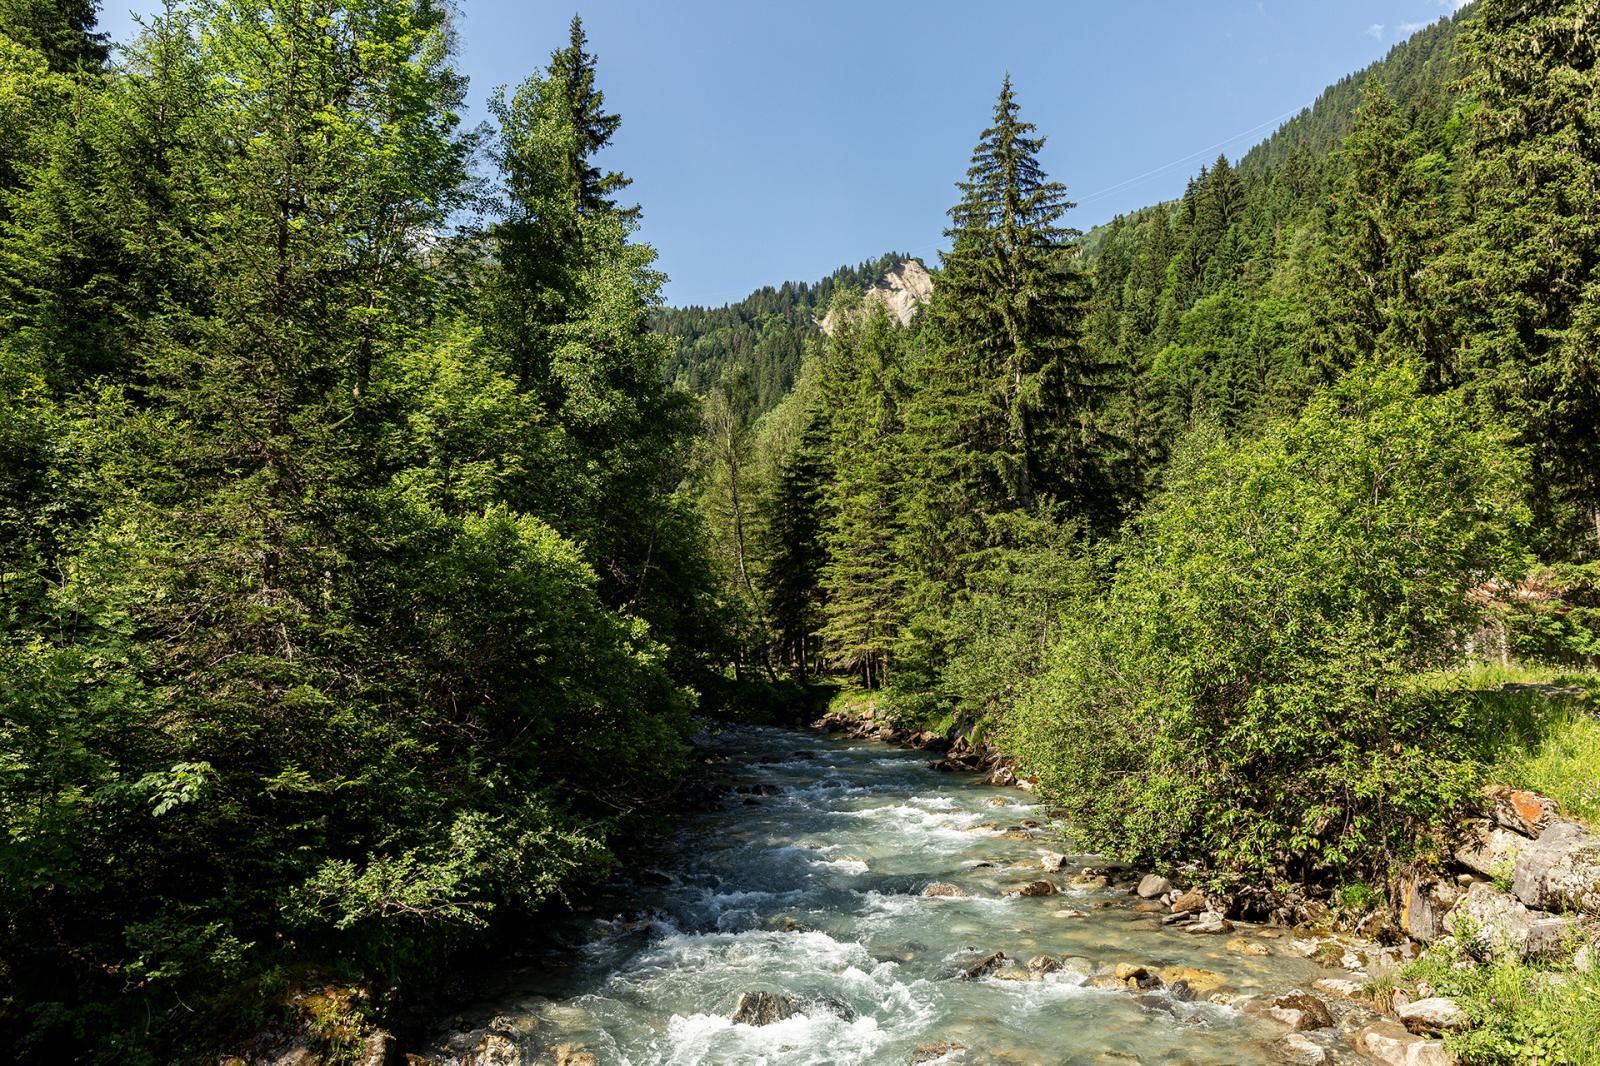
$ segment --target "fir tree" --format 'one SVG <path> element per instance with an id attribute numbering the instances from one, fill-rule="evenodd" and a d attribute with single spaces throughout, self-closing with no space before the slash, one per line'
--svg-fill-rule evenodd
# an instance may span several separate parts
<path id="1" fill-rule="evenodd" d="M 97 0 L 0 0 L 0 33 L 23 45 L 43 53 L 53 71 L 68 73 L 98 70 L 105 62 L 108 54 L 106 35 L 95 32 L 99 5 Z"/>
<path id="2" fill-rule="evenodd" d="M 1459 358 L 1470 389 L 1487 407 L 1508 417 L 1532 452 L 1535 482 L 1531 501 L 1549 535 L 1548 551 L 1592 557 L 1600 553 L 1600 337 L 1600 156 L 1591 137 L 1593 102 L 1600 97 L 1600 45 L 1592 0 L 1482 0 L 1461 45 L 1473 107 L 1467 115 L 1467 155 L 1460 194 L 1462 215 L 1445 269 L 1453 284 Z"/>
<path id="3" fill-rule="evenodd" d="M 1045 142 L 1020 116 L 1008 77 L 996 103 L 994 125 L 983 132 L 946 232 L 952 241 L 929 311 L 931 335 L 926 384 L 916 401 L 913 429 L 925 468 L 920 479 L 939 485 L 932 493 L 949 497 L 925 517 L 948 529 L 959 551 L 978 547 L 977 516 L 1032 507 L 1040 497 L 1054 497 L 1085 513 L 1099 508 L 1097 459 L 1102 442 L 1097 417 L 1103 370 L 1080 339 L 1086 288 L 1074 264 L 1077 232 L 1061 222 L 1071 206 L 1064 186 L 1047 178 L 1037 157 Z"/>
<path id="4" fill-rule="evenodd" d="M 613 195 L 631 184 L 631 179 L 616 171 L 602 172 L 592 158 L 610 143 L 620 125 L 620 116 L 604 112 L 604 93 L 596 87 L 596 57 L 587 51 L 587 39 L 580 17 L 574 14 L 570 26 L 568 47 L 554 52 L 547 73 L 549 83 L 559 89 L 566 123 L 572 132 L 564 161 L 566 179 L 579 211 L 589 212 L 618 210 Z"/>

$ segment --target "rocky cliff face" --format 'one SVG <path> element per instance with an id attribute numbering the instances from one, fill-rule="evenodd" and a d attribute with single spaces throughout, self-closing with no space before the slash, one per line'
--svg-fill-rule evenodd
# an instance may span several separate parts
<path id="1" fill-rule="evenodd" d="M 908 260 L 897 270 L 892 270 L 863 296 L 866 304 L 878 303 L 885 307 L 889 314 L 901 326 L 908 325 L 917 311 L 931 296 L 934 286 L 933 278 L 919 260 Z M 831 337 L 838 324 L 834 313 L 830 311 L 820 324 L 822 331 Z"/>

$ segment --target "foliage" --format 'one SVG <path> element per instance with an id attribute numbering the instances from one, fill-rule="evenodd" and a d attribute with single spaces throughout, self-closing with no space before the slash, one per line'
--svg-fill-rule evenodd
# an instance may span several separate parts
<path id="1" fill-rule="evenodd" d="M 736 303 L 717 308 L 695 306 L 657 309 L 653 327 L 673 343 L 667 369 L 670 379 L 695 394 L 706 394 L 729 374 L 748 376 L 750 387 L 737 414 L 744 423 L 752 423 L 774 407 L 798 385 L 805 357 L 821 338 L 820 324 L 834 298 L 841 293 L 862 293 L 905 262 L 906 256 L 894 253 L 840 269 L 814 283 L 787 281 L 778 287 L 765 286 Z"/>
<path id="2" fill-rule="evenodd" d="M 1454 693 L 1419 690 L 1407 675 L 1449 660 L 1474 613 L 1464 594 L 1478 574 L 1516 565 L 1518 467 L 1512 454 L 1452 399 L 1419 395 L 1417 370 L 1362 365 L 1299 416 L 1248 444 L 1208 448 L 1188 464 L 1141 522 L 1108 594 L 1069 619 L 1048 667 L 1007 724 L 1008 739 L 1040 776 L 1045 795 L 1073 803 L 1094 846 L 1142 861 L 1195 859 L 1230 872 L 1306 877 L 1329 867 L 1365 868 L 1405 848 L 1410 834 L 1462 801 L 1473 780 L 1464 700 Z"/>
<path id="3" fill-rule="evenodd" d="M 1529 1063 L 1560 1063 L 1583 1066 L 1600 1063 L 1600 1048 L 1593 1036 L 1600 1028 L 1600 966 L 1574 972 L 1523 962 L 1507 956 L 1479 960 L 1459 938 L 1436 946 L 1404 972 L 1407 980 L 1429 982 L 1436 994 L 1451 997 L 1464 1009 L 1471 1023 L 1468 1029 L 1446 1037 L 1446 1046 L 1464 1066 L 1519 1066 Z"/>
<path id="4" fill-rule="evenodd" d="M 464 213 L 480 199 L 447 8 L 413 0 L 197 0 L 171 6 L 102 73 L 54 74 L 41 54 L 0 41 L 3 178 L 0 391 L 0 821 L 0 1037 L 24 1061 L 168 1062 L 212 1052 L 264 1015 L 288 975 L 324 970 L 380 990 L 376 1010 L 400 1011 L 451 953 L 502 916 L 530 913 L 611 867 L 611 843 L 672 794 L 682 770 L 694 694 L 682 682 L 713 672 L 720 642 L 703 526 L 680 491 L 693 424 L 692 402 L 664 384 L 665 346 L 647 328 L 662 279 L 588 158 L 611 134 L 581 35 L 499 111 L 497 208 L 483 227 Z"/>

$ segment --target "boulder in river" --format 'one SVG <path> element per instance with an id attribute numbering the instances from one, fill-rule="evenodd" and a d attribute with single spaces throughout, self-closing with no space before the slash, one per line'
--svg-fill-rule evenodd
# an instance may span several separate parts
<path id="1" fill-rule="evenodd" d="M 1172 905 L 1173 913 L 1200 913 L 1207 909 L 1206 899 L 1200 891 L 1192 889 L 1179 895 Z"/>
<path id="2" fill-rule="evenodd" d="M 965 1046 L 947 1041 L 937 1041 L 919 1044 L 914 1050 L 909 1061 L 914 1066 L 935 1061 L 966 1050 Z"/>
<path id="3" fill-rule="evenodd" d="M 925 897 L 936 898 L 965 898 L 969 895 L 958 886 L 949 883 L 935 882 L 927 886 L 921 894 Z"/>
<path id="4" fill-rule="evenodd" d="M 554 1048 L 555 1066 L 600 1066 L 599 1059 L 597 1055 L 580 1046 L 571 1044 L 563 1044 Z"/>
<path id="5" fill-rule="evenodd" d="M 1261 1013 L 1295 1031 L 1331 1028 L 1334 1024 L 1332 1013 L 1324 1003 L 1316 997 L 1302 991 L 1296 990 L 1277 997 Z"/>
<path id="6" fill-rule="evenodd" d="M 1217 992 L 1226 986 L 1228 980 L 1217 972 L 1201 968 L 1185 966 L 1166 966 L 1155 971 L 1155 975 L 1168 985 L 1185 984 L 1195 995 L 1204 997 Z"/>
<path id="7" fill-rule="evenodd" d="M 1003 951 L 995 951 L 984 956 L 972 964 L 961 970 L 959 977 L 965 980 L 976 980 L 988 975 L 998 969 L 1007 961 L 1007 957 Z"/>
<path id="8" fill-rule="evenodd" d="M 1197 935 L 1217 935 L 1229 933 L 1234 930 L 1233 924 L 1224 918 L 1222 914 L 1212 911 L 1202 913 L 1194 922 L 1185 927 L 1185 932 Z"/>
<path id="9" fill-rule="evenodd" d="M 1008 892 L 1007 895 L 1026 897 L 1040 897 L 1056 895 L 1057 890 L 1053 883 L 1043 880 L 1036 880 L 1017 886 Z"/>
<path id="10" fill-rule="evenodd" d="M 1170 882 L 1165 878 L 1155 874 L 1149 874 L 1140 880 L 1136 889 L 1137 895 L 1143 900 L 1152 900 L 1164 895 L 1172 890 Z"/>
<path id="11" fill-rule="evenodd" d="M 1027 968 L 1030 972 L 1040 975 L 1056 972 L 1062 969 L 1062 963 L 1060 959 L 1052 955 L 1042 954 L 1030 958 L 1027 962 Z"/>
<path id="12" fill-rule="evenodd" d="M 1330 1061 L 1330 1057 L 1326 1049 L 1309 1038 L 1295 1032 L 1282 1037 L 1275 1046 L 1281 1061 L 1292 1066 L 1322 1066 Z"/>
<path id="13" fill-rule="evenodd" d="M 1061 872 L 1067 865 L 1067 856 L 1062 853 L 1045 851 L 1041 853 L 1041 867 L 1048 872 Z"/>
<path id="14" fill-rule="evenodd" d="M 741 993 L 729 1018 L 736 1024 L 762 1026 L 786 1019 L 796 1013 L 798 1006 L 794 1000 L 784 995 L 765 991 Z"/>

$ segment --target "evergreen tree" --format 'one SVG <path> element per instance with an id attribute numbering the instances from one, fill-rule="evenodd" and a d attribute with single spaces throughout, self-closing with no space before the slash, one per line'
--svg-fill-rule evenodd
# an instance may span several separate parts
<path id="1" fill-rule="evenodd" d="M 1314 293 L 1326 300 L 1332 334 L 1331 345 L 1341 363 L 1326 370 L 1330 377 L 1379 350 L 1434 356 L 1432 370 L 1435 383 L 1443 377 L 1429 333 L 1421 287 L 1424 263 L 1430 258 L 1440 196 L 1438 176 L 1428 174 L 1420 135 L 1403 121 L 1392 98 L 1375 77 L 1368 80 L 1352 131 L 1334 158 L 1336 172 L 1329 223 L 1329 260 L 1325 277 L 1313 279 Z M 1443 170 L 1443 157 L 1433 156 L 1437 170 Z"/>
<path id="2" fill-rule="evenodd" d="M 1592 0 L 1482 0 L 1461 45 L 1472 106 L 1467 115 L 1465 167 L 1460 192 L 1461 217 L 1445 268 L 1452 282 L 1458 355 L 1469 388 L 1487 407 L 1510 418 L 1531 452 L 1534 468 L 1533 502 L 1551 552 L 1590 558 L 1600 551 L 1600 330 L 1600 159 L 1589 128 L 1594 99 L 1600 98 L 1600 49 Z"/>
<path id="3" fill-rule="evenodd" d="M 613 195 L 632 184 L 630 179 L 616 171 L 602 172 L 592 158 L 610 143 L 620 124 L 620 116 L 604 112 L 604 93 L 595 86 L 596 59 L 587 49 L 587 40 L 579 15 L 572 17 L 568 47 L 554 52 L 548 70 L 548 83 L 559 90 L 566 124 L 573 134 L 567 143 L 563 169 L 569 188 L 580 211 L 589 212 L 619 210 Z"/>
<path id="4" fill-rule="evenodd" d="M 922 382 L 906 418 L 918 475 L 909 508 L 910 550 L 924 581 L 932 581 L 923 610 L 938 613 L 935 603 L 959 590 L 967 560 L 989 542 L 985 516 L 1033 507 L 1041 497 L 1062 500 L 1078 513 L 1103 513 L 1108 501 L 1100 491 L 1098 461 L 1104 438 L 1097 419 L 1103 370 L 1079 337 L 1085 309 L 1084 283 L 1073 262 L 1077 232 L 1061 224 L 1070 205 L 1064 185 L 1048 180 L 1037 157 L 1045 141 L 1022 119 L 1008 77 L 996 104 L 994 125 L 983 132 L 946 232 L 952 241 L 929 308 L 929 352 L 919 369 Z"/>
<path id="5" fill-rule="evenodd" d="M 825 491 L 827 514 L 822 538 L 828 553 L 820 574 L 825 622 L 821 634 L 829 659 L 839 668 L 858 673 L 869 688 L 884 684 L 901 624 L 904 570 L 897 541 L 901 523 L 902 477 L 902 410 L 905 382 L 901 356 L 902 336 L 881 304 L 872 304 L 859 321 L 847 301 L 836 301 L 833 308 L 844 310 L 829 346 L 831 417 L 832 479 Z"/>
<path id="6" fill-rule="evenodd" d="M 95 32 L 99 3 L 95 0 L 0 0 L 0 34 L 43 54 L 53 71 L 70 73 L 96 71 L 106 62 L 108 52 L 105 34 Z"/>

